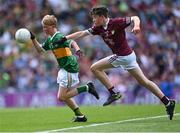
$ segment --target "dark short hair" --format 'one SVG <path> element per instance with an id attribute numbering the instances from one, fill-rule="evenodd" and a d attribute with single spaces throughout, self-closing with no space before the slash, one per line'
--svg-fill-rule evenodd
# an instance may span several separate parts
<path id="1" fill-rule="evenodd" d="M 92 15 L 105 16 L 107 18 L 108 17 L 108 13 L 109 11 L 107 7 L 103 6 L 99 6 L 97 7 L 93 7 L 90 12 L 91 16 Z"/>

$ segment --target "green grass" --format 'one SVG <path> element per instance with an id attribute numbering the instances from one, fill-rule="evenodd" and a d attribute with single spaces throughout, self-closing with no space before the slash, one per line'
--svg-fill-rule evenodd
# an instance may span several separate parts
<path id="1" fill-rule="evenodd" d="M 88 118 L 88 122 L 84 123 L 76 123 L 70 122 L 73 116 L 73 112 L 69 108 L 65 107 L 43 108 L 29 108 L 7 109 L 0 109 L 0 132 L 20 132 L 24 131 L 28 132 L 37 131 L 42 131 L 58 129 L 67 128 L 78 126 L 82 126 L 107 122 L 111 122 L 137 118 L 149 117 L 161 115 L 166 115 L 165 108 L 161 105 L 119 105 L 117 106 L 109 106 L 105 107 L 97 106 L 91 106 L 81 107 L 82 112 L 84 112 Z M 171 122 L 167 117 L 153 119 L 133 121 L 118 123 L 113 123 L 105 125 L 101 125 L 97 126 L 80 128 L 79 129 L 65 130 L 67 132 L 132 132 L 140 132 L 138 131 L 147 132 L 180 132 L 180 115 L 174 116 L 174 118 Z M 180 105 L 177 104 L 175 109 L 176 113 L 180 113 Z"/>

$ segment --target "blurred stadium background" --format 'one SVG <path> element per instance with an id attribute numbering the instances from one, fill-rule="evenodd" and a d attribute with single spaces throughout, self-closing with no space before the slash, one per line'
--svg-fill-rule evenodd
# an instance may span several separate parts
<path id="1" fill-rule="evenodd" d="M 135 37 L 135 35 L 130 33 L 130 29 L 127 29 L 127 36 L 129 44 L 134 50 L 138 57 L 138 61 L 145 74 L 152 80 L 157 83 L 168 97 L 174 98 L 180 103 L 180 28 L 180 1 L 176 0 L 0 0 L 0 108 L 13 107 L 45 107 L 63 105 L 63 103 L 56 101 L 56 94 L 58 87 L 56 80 L 58 68 L 57 64 L 52 54 L 48 53 L 43 55 L 39 55 L 34 48 L 31 43 L 25 45 L 19 44 L 14 40 L 15 31 L 19 28 L 26 27 L 36 33 L 37 38 L 41 43 L 45 38 L 42 31 L 41 20 L 45 14 L 54 14 L 58 19 L 58 29 L 66 35 L 76 31 L 86 29 L 90 27 L 92 23 L 91 19 L 89 15 L 89 10 L 94 6 L 100 4 L 106 5 L 110 10 L 110 17 L 118 17 L 137 15 L 141 18 L 141 34 Z M 82 60 L 79 60 L 80 66 L 80 78 L 82 84 L 90 81 L 94 82 L 100 95 L 101 99 L 98 101 L 89 95 L 83 94 L 74 98 L 80 105 L 101 105 L 106 100 L 108 93 L 104 87 L 93 75 L 89 69 L 90 65 L 99 59 L 100 59 L 112 53 L 111 52 L 104 43 L 101 38 L 88 36 L 82 39 L 76 40 L 86 55 Z M 145 89 L 140 86 L 123 69 L 115 69 L 108 71 L 108 75 L 118 91 L 121 91 L 125 96 L 121 101 L 117 101 L 116 104 L 160 104 L 160 101 Z"/>

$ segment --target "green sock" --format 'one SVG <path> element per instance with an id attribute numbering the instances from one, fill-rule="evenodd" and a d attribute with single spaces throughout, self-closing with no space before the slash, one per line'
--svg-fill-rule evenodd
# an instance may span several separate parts
<path id="1" fill-rule="evenodd" d="M 78 106 L 77 108 L 73 110 L 76 116 L 82 116 L 83 115 L 80 110 Z"/>
<path id="2" fill-rule="evenodd" d="M 81 86 L 77 88 L 78 94 L 84 92 L 88 91 L 88 86 L 86 85 L 82 86 Z"/>

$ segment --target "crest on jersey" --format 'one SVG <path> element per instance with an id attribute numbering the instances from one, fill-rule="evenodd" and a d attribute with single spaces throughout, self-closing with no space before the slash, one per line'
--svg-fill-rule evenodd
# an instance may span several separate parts
<path id="1" fill-rule="evenodd" d="M 111 34 L 114 35 L 115 31 L 113 30 L 112 29 Z"/>

